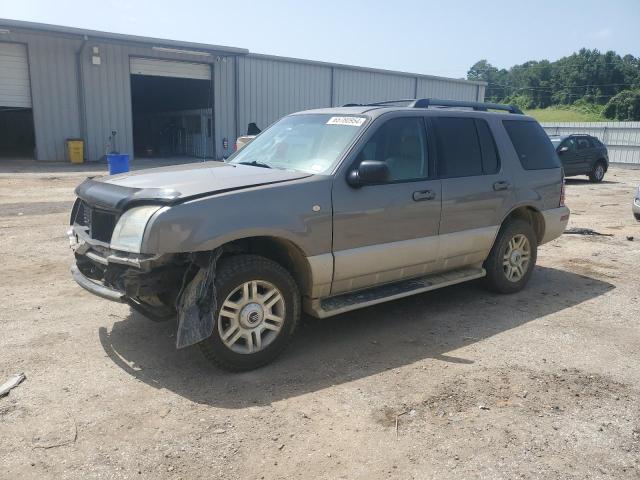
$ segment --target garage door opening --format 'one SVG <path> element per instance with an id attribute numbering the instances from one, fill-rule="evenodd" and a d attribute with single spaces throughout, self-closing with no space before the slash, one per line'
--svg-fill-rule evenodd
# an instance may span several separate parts
<path id="1" fill-rule="evenodd" d="M 212 99 L 210 69 L 209 65 L 144 59 L 131 59 L 131 79 L 134 153 L 136 157 L 169 158 L 177 162 L 198 159 L 212 159 L 214 155 L 214 146 L 212 116 Z"/>
<path id="2" fill-rule="evenodd" d="M 0 158 L 5 159 L 24 158 L 32 160 L 35 156 L 35 135 L 32 108 L 27 50 L 26 46 L 22 44 L 6 43 L 0 43 Z"/>
<path id="3" fill-rule="evenodd" d="M 4 107 L 0 106 L 0 159 L 34 159 L 35 149 L 35 135 L 32 111 L 30 108 L 24 108 Z"/>

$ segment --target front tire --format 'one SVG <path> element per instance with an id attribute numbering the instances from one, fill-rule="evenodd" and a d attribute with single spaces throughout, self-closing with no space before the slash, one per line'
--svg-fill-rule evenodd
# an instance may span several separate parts
<path id="1" fill-rule="evenodd" d="M 532 274 L 537 258 L 537 238 L 532 226 L 526 221 L 517 219 L 510 221 L 502 226 L 490 253 L 484 265 L 486 271 L 485 284 L 490 290 L 500 293 L 514 293 L 523 289 Z"/>
<path id="2" fill-rule="evenodd" d="M 601 183 L 604 178 L 605 172 L 606 174 L 606 169 L 605 165 L 602 161 L 598 161 L 595 165 L 591 173 L 589 173 L 589 180 L 593 183 Z"/>
<path id="3" fill-rule="evenodd" d="M 217 306 L 214 315 L 214 328 L 212 336 L 198 344 L 206 358 L 218 366 L 230 371 L 244 371 L 258 368 L 274 360 L 291 342 L 299 322 L 300 314 L 300 294 L 294 279 L 282 266 L 266 258 L 254 255 L 238 255 L 221 260 L 215 278 Z"/>

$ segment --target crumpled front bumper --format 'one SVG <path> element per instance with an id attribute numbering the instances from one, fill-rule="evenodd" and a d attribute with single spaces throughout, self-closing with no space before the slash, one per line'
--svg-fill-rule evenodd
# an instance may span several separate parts
<path id="1" fill-rule="evenodd" d="M 74 253 L 75 260 L 71 268 L 72 277 L 82 288 L 104 299 L 126 303 L 176 290 L 180 287 L 186 266 L 180 256 L 171 254 L 157 255 L 136 254 L 112 250 L 109 245 L 89 237 L 84 228 L 74 225 L 68 232 L 71 247 Z"/>
<path id="2" fill-rule="evenodd" d="M 126 302 L 126 298 L 125 293 L 106 286 L 100 282 L 89 278 L 81 272 L 75 262 L 71 267 L 71 274 L 76 283 L 84 289 L 102 298 L 122 303 Z"/>

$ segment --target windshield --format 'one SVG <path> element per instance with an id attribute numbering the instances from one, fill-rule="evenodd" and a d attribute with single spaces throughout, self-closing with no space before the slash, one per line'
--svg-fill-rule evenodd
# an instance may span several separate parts
<path id="1" fill-rule="evenodd" d="M 271 126 L 229 159 L 230 164 L 249 164 L 263 167 L 302 171 L 310 173 L 324 173 L 332 167 L 363 127 L 367 117 L 359 116 L 341 116 L 325 114 L 304 114 L 285 117 Z"/>

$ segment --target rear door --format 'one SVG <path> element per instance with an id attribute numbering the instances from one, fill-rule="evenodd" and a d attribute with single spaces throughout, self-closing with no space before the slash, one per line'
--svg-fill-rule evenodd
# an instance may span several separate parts
<path id="1" fill-rule="evenodd" d="M 576 137 L 577 150 L 577 154 L 576 167 L 579 174 L 585 174 L 590 172 L 592 168 L 591 169 L 592 157 L 594 156 L 595 152 L 590 140 L 588 137 Z"/>
<path id="2" fill-rule="evenodd" d="M 442 210 L 440 228 L 440 243 L 441 269 L 450 269 L 475 264 L 484 260 L 489 252 L 502 219 L 514 201 L 514 190 L 511 175 L 501 164 L 496 144 L 489 125 L 485 119 L 468 117 L 443 117 L 431 118 L 437 145 L 437 170 L 442 182 Z"/>
<path id="3" fill-rule="evenodd" d="M 438 229 L 440 220 L 441 198 L 440 180 L 435 179 L 431 160 L 433 156 L 431 143 L 427 136 L 424 118 L 417 116 L 399 116 L 384 121 L 381 117 L 354 150 L 354 154 L 346 160 L 344 168 L 335 176 L 333 192 L 333 245 L 335 265 L 332 294 L 355 290 L 375 285 L 423 275 L 435 269 L 438 261 Z M 391 172 L 389 183 L 366 185 L 354 189 L 346 183 L 346 174 L 364 160 L 377 160 L 386 162 Z"/>

